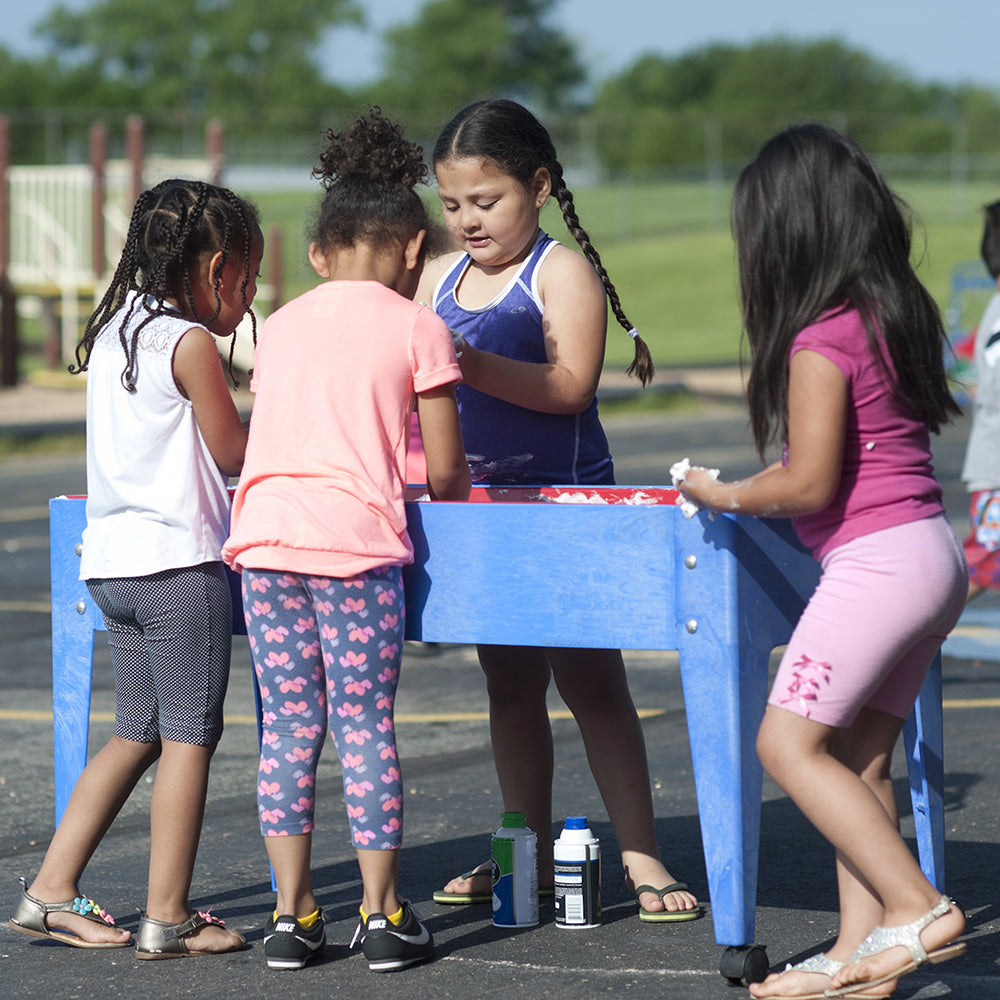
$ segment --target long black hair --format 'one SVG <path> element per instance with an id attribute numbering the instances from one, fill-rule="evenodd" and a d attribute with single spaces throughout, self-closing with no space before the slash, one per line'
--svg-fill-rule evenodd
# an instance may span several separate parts
<path id="1" fill-rule="evenodd" d="M 433 160 L 435 164 L 454 158 L 484 158 L 490 160 L 505 174 L 528 186 L 540 168 L 545 168 L 551 177 L 552 192 L 560 208 L 567 227 L 603 283 L 615 317 L 634 342 L 634 357 L 626 372 L 637 375 L 644 387 L 653 378 L 654 368 L 649 349 L 625 314 L 617 291 L 587 233 L 580 224 L 571 192 L 566 185 L 561 165 L 549 132 L 528 109 L 510 100 L 495 99 L 473 103 L 462 110 L 445 126 L 434 147 Z"/>
<path id="2" fill-rule="evenodd" d="M 870 157 L 857 143 L 834 129 L 816 122 L 792 126 L 773 136 L 738 177 L 732 201 L 731 222 L 737 248 L 743 326 L 752 357 L 748 388 L 751 429 L 760 455 L 770 442 L 787 434 L 788 372 L 789 351 L 796 334 L 828 311 L 846 307 L 857 309 L 864 321 L 871 352 L 888 373 L 884 352 L 888 352 L 897 393 L 933 433 L 961 411 L 946 383 L 943 353 L 946 337 L 939 309 L 911 267 L 911 221 L 909 207 L 891 191 Z"/>
<path id="3" fill-rule="evenodd" d="M 86 371 L 97 335 L 118 311 L 122 310 L 119 335 L 126 361 L 120 381 L 131 392 L 135 391 L 139 365 L 137 347 L 140 330 L 157 315 L 176 313 L 166 300 L 176 300 L 185 315 L 204 325 L 218 317 L 222 304 L 218 289 L 226 263 L 234 260 L 242 264 L 241 301 L 251 319 L 254 339 L 256 343 L 256 319 L 246 298 L 254 243 L 261 238 L 257 208 L 228 189 L 200 181 L 168 179 L 143 192 L 135 203 L 122 254 L 109 287 L 89 320 L 75 352 L 77 364 L 68 368 L 73 373 Z M 215 311 L 207 317 L 198 315 L 190 274 L 200 259 L 220 252 L 223 258 L 212 277 L 215 300 Z M 129 339 L 124 332 L 134 310 L 143 309 L 149 314 L 135 327 Z M 122 309 L 129 292 L 139 292 L 130 310 Z M 234 386 L 238 385 L 231 369 L 235 332 L 230 345 L 229 367 Z"/>
<path id="4" fill-rule="evenodd" d="M 984 223 L 981 244 L 981 256 L 991 275 L 995 278 L 1000 277 L 1000 200 L 984 206 Z"/>

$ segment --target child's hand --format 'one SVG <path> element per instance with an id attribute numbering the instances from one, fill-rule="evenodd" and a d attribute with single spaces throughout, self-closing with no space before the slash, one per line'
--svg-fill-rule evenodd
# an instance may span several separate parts
<path id="1" fill-rule="evenodd" d="M 719 477 L 720 470 L 691 465 L 689 460 L 685 458 L 671 466 L 670 473 L 673 485 L 680 491 L 681 496 L 678 500 L 678 504 L 687 518 L 691 518 L 699 510 L 703 508 L 713 509 L 715 505 L 711 501 L 711 495 Z"/>

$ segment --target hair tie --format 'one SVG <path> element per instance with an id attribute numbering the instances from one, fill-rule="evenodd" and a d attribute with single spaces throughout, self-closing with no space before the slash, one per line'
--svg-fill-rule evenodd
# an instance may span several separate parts
<path id="1" fill-rule="evenodd" d="M 634 340 L 639 336 L 639 332 L 636 327 L 632 327 L 631 329 L 627 331 L 629 336 Z"/>

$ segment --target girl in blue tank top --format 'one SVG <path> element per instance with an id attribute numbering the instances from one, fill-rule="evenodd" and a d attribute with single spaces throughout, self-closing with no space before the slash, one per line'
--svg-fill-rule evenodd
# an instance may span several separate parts
<path id="1" fill-rule="evenodd" d="M 613 484 L 613 465 L 597 412 L 596 392 L 604 358 L 608 303 L 636 346 L 631 368 L 645 386 L 654 372 L 648 349 L 624 314 L 617 293 L 579 220 L 549 133 L 528 110 L 511 101 L 492 100 L 469 105 L 448 124 L 435 145 L 433 159 L 446 226 L 459 251 L 427 263 L 417 297 L 429 302 L 454 332 L 464 381 L 457 389 L 463 436 L 474 480 L 489 484 Z M 702 915 L 695 896 L 665 870 L 657 847 L 644 741 L 619 650 L 563 649 L 490 645 L 477 649 L 489 685 L 493 752 L 505 808 L 525 812 L 528 825 L 538 833 L 539 889 L 552 894 L 552 741 L 545 696 L 552 677 L 580 727 L 590 765 L 617 837 L 629 890 L 635 894 L 643 921 L 689 920 Z M 433 897 L 439 903 L 489 902 L 492 898 L 489 862 L 452 880 Z M 539 229 L 540 211 L 552 194 L 584 255 L 554 242 Z"/>
<path id="2" fill-rule="evenodd" d="M 613 467 L 606 436 L 599 420 L 596 396 L 581 413 L 549 413 L 518 405 L 464 384 L 457 387 L 465 448 L 474 480 L 481 483 L 560 484 L 613 484 Z M 466 307 L 459 303 L 455 290 L 475 261 L 466 253 L 459 257 L 435 289 L 433 308 L 471 349 L 539 365 L 547 363 L 542 321 L 543 305 L 538 292 L 538 272 L 549 253 L 560 245 L 539 230 L 528 257 L 496 298 L 481 308 Z"/>

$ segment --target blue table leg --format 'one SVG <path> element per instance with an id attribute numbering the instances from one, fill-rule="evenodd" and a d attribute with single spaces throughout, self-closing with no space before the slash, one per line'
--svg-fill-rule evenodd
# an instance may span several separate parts
<path id="1" fill-rule="evenodd" d="M 786 523 L 701 515 L 694 521 L 677 520 L 677 639 L 716 940 L 721 945 L 746 945 L 753 941 L 758 865 L 762 770 L 755 750 L 756 737 L 766 700 L 769 654 L 774 647 L 787 640 L 818 577 L 818 567 L 798 544 Z"/>
<path id="2" fill-rule="evenodd" d="M 943 726 L 941 656 L 939 652 L 931 666 L 912 713 L 904 725 L 904 740 L 908 770 L 912 809 L 921 868 L 925 876 L 941 892 L 945 891 L 944 845 L 945 837 L 945 824 L 943 794 L 944 777 L 943 758 Z"/>
<path id="3" fill-rule="evenodd" d="M 58 826 L 75 783 L 86 765 L 87 756 L 95 628 L 103 628 L 103 621 L 92 601 L 84 583 L 78 579 L 80 562 L 78 548 L 85 523 L 85 509 L 83 501 L 50 500 L 50 550 L 52 623 L 55 819 Z"/>

